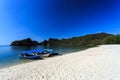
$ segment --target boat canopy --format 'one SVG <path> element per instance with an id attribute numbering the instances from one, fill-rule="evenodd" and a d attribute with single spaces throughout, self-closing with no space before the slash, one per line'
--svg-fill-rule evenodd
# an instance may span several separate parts
<path id="1" fill-rule="evenodd" d="M 28 51 L 23 51 L 19 53 L 24 54 L 32 54 L 33 52 L 36 53 L 41 53 L 45 50 L 30 50 Z"/>
<path id="2" fill-rule="evenodd" d="M 40 53 L 45 53 L 43 52 L 47 51 L 47 53 L 52 53 L 54 51 L 51 49 L 45 49 L 41 50 L 35 50 L 23 51 L 19 53 L 22 54 L 27 54 Z"/>
<path id="3" fill-rule="evenodd" d="M 45 51 L 43 50 L 30 50 L 31 53 L 35 52 L 36 53 L 41 53 Z"/>
<path id="4" fill-rule="evenodd" d="M 30 54 L 28 55 L 33 54 L 29 51 L 23 51 L 19 53 L 22 54 Z"/>

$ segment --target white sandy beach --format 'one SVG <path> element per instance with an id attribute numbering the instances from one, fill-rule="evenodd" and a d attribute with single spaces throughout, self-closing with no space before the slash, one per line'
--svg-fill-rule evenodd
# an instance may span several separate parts
<path id="1" fill-rule="evenodd" d="M 2 69 L 0 69 L 0 80 L 120 80 L 120 45 L 104 45 L 97 47 L 88 49 L 83 51 L 73 53 L 55 57 L 44 59 L 46 60 L 39 60 L 32 62 L 18 65 Z"/>

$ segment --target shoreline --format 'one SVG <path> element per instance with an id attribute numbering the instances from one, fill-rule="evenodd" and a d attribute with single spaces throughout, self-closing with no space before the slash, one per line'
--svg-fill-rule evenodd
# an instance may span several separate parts
<path id="1" fill-rule="evenodd" d="M 14 66 L 24 64 L 35 61 L 37 60 L 27 59 L 18 58 L 20 57 L 18 56 L 16 57 L 18 57 L 17 61 L 15 59 L 14 61 L 16 62 L 10 63 L 12 62 L 8 63 L 2 63 L 1 61 L 0 65 L 0 69 L 1 69 Z M 60 50 L 59 49 L 60 53 L 62 53 L 62 55 L 73 53 L 80 51 L 82 51 L 88 49 L 88 48 L 83 47 L 81 48 L 73 48 L 71 49 L 67 48 L 70 50 L 67 51 L 63 50 L 65 51 Z M 42 60 L 44 60 L 48 58 L 53 58 L 51 57 L 46 57 Z M 52 56 L 55 57 L 57 56 Z M 40 58 L 39 60 L 41 60 Z M 17 54 L 17 53 L 16 52 L 16 54 Z M 7 60 L 6 59 L 6 61 L 7 61 Z"/>
<path id="2" fill-rule="evenodd" d="M 57 56 L 49 58 L 47 58 L 44 60 L 39 60 L 28 63 L 15 65 L 15 66 L 8 67 L 1 69 L 0 70 L 0 80 L 37 80 L 89 80 L 87 79 L 92 80 L 119 80 L 120 78 L 119 73 L 120 75 L 120 62 L 119 64 L 120 56 L 119 52 L 120 46 L 120 45 L 99 45 L 101 46 L 85 49 L 87 50 L 84 50 L 72 53 L 66 54 L 61 56 Z"/>
<path id="3" fill-rule="evenodd" d="M 8 68 L 11 67 L 23 64 L 34 62 L 31 60 L 30 61 L 19 63 L 14 63 L 5 65 L 0 67 L 0 69 Z"/>

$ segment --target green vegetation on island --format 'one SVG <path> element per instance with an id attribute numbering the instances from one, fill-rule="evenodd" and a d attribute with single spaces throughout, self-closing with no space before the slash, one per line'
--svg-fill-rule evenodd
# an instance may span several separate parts
<path id="1" fill-rule="evenodd" d="M 40 44 L 36 41 L 34 41 L 29 38 L 26 39 L 14 41 L 11 43 L 11 46 L 35 46 Z"/>
<path id="2" fill-rule="evenodd" d="M 53 47 L 60 47 L 58 46 L 65 47 L 73 47 L 88 46 L 94 46 L 104 44 L 120 44 L 120 35 L 116 35 L 105 33 L 99 33 L 95 34 L 91 34 L 83 36 L 69 38 L 67 39 L 63 38 L 63 39 L 50 38 L 47 40 L 45 40 L 39 43 L 37 41 L 33 41 L 29 38 L 17 41 L 12 42 L 11 45 L 14 46 L 35 46 L 39 45 Z"/>
<path id="3" fill-rule="evenodd" d="M 102 40 L 102 44 L 120 44 L 120 35 L 118 34 L 119 35 L 114 35 L 108 36 Z"/>
<path id="4" fill-rule="evenodd" d="M 43 42 L 39 43 L 44 46 L 55 46 L 58 47 L 56 46 L 69 47 L 73 47 L 88 46 L 94 46 L 102 44 L 102 42 L 105 42 L 103 41 L 104 39 L 105 38 L 109 36 L 114 36 L 112 34 L 102 33 L 98 33 L 96 34 L 91 34 L 83 36 L 78 37 L 74 37 L 66 39 L 64 39 L 66 38 L 62 39 L 58 40 L 60 39 L 51 38 L 48 40 L 44 40 Z"/>

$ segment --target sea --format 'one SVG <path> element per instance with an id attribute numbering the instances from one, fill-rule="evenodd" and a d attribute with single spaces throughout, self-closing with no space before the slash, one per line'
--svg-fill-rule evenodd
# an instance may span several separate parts
<path id="1" fill-rule="evenodd" d="M 22 51 L 32 50 L 41 49 L 45 49 L 46 47 L 41 46 L 27 47 L 12 46 L 6 45 L 0 45 L 0 70 L 2 68 L 9 67 L 14 65 L 23 64 L 21 63 L 26 63 L 31 62 L 36 60 L 24 59 L 19 57 L 19 53 Z M 85 47 L 76 48 L 68 47 L 65 48 L 64 46 L 64 48 L 60 47 L 53 47 L 52 49 L 56 52 L 60 52 L 62 54 L 66 54 L 74 52 L 79 51 L 86 49 Z"/>

